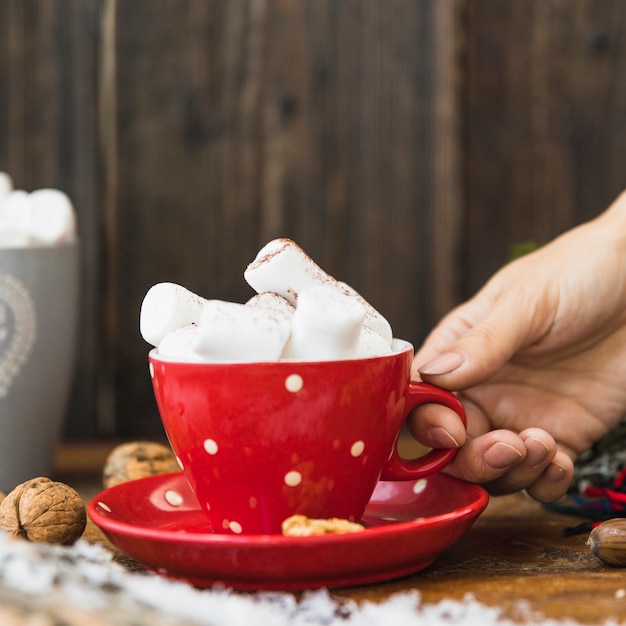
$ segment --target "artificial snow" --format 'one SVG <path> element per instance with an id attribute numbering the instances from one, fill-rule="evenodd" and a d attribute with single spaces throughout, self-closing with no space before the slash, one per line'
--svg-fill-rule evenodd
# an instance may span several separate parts
<path id="1" fill-rule="evenodd" d="M 199 626 L 342 626 L 452 626 L 513 626 L 514 622 L 503 617 L 498 609 L 483 605 L 470 596 L 461 601 L 446 600 L 435 604 L 422 604 L 418 591 L 398 593 L 381 602 L 357 602 L 333 596 L 327 589 L 306 592 L 298 598 L 290 593 L 275 592 L 239 593 L 225 588 L 199 589 L 183 582 L 174 581 L 149 573 L 130 571 L 115 561 L 111 552 L 100 546 L 81 540 L 71 547 L 38 544 L 12 539 L 0 532 L 0 587 L 17 591 L 32 597 L 52 596 L 77 608 L 105 613 L 116 608 L 133 607 L 140 615 L 142 607 L 147 607 L 161 615 Z M 520 602 L 520 613 L 526 623 L 542 624 L 546 626 L 573 626 L 573 621 L 543 620 L 532 614 Z M 153 618 L 146 616 L 145 624 L 153 623 Z M 141 624 L 134 619 L 133 624 Z"/>

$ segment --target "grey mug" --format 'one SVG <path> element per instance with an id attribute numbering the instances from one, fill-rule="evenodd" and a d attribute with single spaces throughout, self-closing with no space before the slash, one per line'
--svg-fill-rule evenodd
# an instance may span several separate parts
<path id="1" fill-rule="evenodd" d="M 51 246 L 0 248 L 0 491 L 8 492 L 20 483 L 38 476 L 50 476 L 55 453 L 62 431 L 74 372 L 77 335 L 79 276 L 79 252 L 77 242 Z"/>

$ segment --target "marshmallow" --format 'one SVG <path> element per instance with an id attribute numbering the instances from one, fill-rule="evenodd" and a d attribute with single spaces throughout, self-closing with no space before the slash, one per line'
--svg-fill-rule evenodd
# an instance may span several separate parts
<path id="1" fill-rule="evenodd" d="M 59 190 L 51 189 L 40 189 L 29 194 L 22 190 L 13 190 L 11 181 L 0 176 L 0 242 L 6 245 L 19 245 L 24 246 L 41 244 L 50 245 L 72 242 L 76 239 L 76 221 L 74 208 L 68 196 Z"/>
<path id="2" fill-rule="evenodd" d="M 164 282 L 156 284 L 149 289 L 142 302 L 140 314 L 140 332 L 145 341 L 157 347 L 165 336 L 172 331 L 199 321 L 203 306 L 206 300 L 175 283 Z"/>
<path id="3" fill-rule="evenodd" d="M 365 316 L 364 325 L 382 336 L 387 342 L 391 346 L 393 335 L 392 329 L 390 323 L 371 305 L 355 290 L 350 286 L 343 282 L 337 282 L 338 288 L 348 295 L 355 298 L 365 309 Z"/>
<path id="4" fill-rule="evenodd" d="M 0 205 L 0 237 L 3 244 L 9 246 L 26 246 L 31 244 L 32 218 L 31 206 L 28 193 L 22 190 L 11 190 L 5 195 L 3 200 Z"/>
<path id="5" fill-rule="evenodd" d="M 65 243 L 74 241 L 76 232 L 76 222 L 74 208 L 68 196 L 60 190 L 54 189 L 40 189 L 29 193 L 31 217 L 31 232 L 38 241 L 44 244 L 52 244 Z"/>
<path id="6" fill-rule="evenodd" d="M 356 353 L 357 358 L 366 358 L 391 354 L 392 348 L 385 338 L 378 333 L 363 325 L 359 337 Z"/>
<path id="7" fill-rule="evenodd" d="M 13 182 L 9 174 L 5 172 L 0 172 L 0 206 L 4 200 L 9 193 L 13 190 Z"/>
<path id="8" fill-rule="evenodd" d="M 32 245 L 31 239 L 25 234 L 13 231 L 5 231 L 0 228 L 0 248 L 7 248 L 26 247 Z"/>
<path id="9" fill-rule="evenodd" d="M 174 330 L 165 335 L 158 345 L 157 349 L 160 356 L 178 361 L 195 362 L 200 362 L 205 360 L 197 354 L 194 349 L 194 342 L 196 338 L 197 328 L 197 324 L 191 324 Z"/>
<path id="10" fill-rule="evenodd" d="M 244 273 L 245 280 L 259 293 L 266 291 L 277 293 L 296 306 L 300 292 L 307 287 L 318 285 L 332 286 L 336 289 L 356 299 L 365 310 L 364 324 L 381 335 L 391 344 L 393 336 L 390 324 L 384 317 L 352 288 L 338 281 L 319 267 L 296 243 L 289 239 L 281 238 L 270 242 L 260 250 L 253 262 L 249 264 Z"/>
<path id="11" fill-rule="evenodd" d="M 288 339 L 290 330 L 289 322 L 262 308 L 217 300 L 209 300 L 204 304 L 193 343 L 194 352 L 207 360 L 272 361 L 278 360 Z"/>
<path id="12" fill-rule="evenodd" d="M 270 292 L 262 292 L 252 297 L 246 302 L 246 306 L 258 308 L 265 310 L 274 314 L 280 318 L 290 321 L 295 311 L 295 307 L 285 298 L 278 294 Z"/>
<path id="13" fill-rule="evenodd" d="M 365 317 L 365 309 L 356 299 L 347 295 L 330 285 L 317 285 L 302 289 L 298 296 L 298 303 L 292 321 L 291 336 L 283 354 L 284 358 L 304 360 L 325 360 L 351 358 L 356 356 L 362 324 Z"/>
<path id="14" fill-rule="evenodd" d="M 388 321 L 351 287 L 326 273 L 293 240 L 282 238 L 270 242 L 262 248 L 244 272 L 245 280 L 258 292 L 244 304 L 205 299 L 174 283 L 158 283 L 148 291 L 141 306 L 140 331 L 145 340 L 155 346 L 163 357 L 186 361 L 226 360 L 245 361 L 275 361 L 280 359 L 325 360 L 375 357 L 391 353 L 392 329 Z"/>
<path id="15" fill-rule="evenodd" d="M 291 304 L 296 305 L 298 294 L 305 287 L 320 284 L 331 284 L 337 281 L 325 272 L 291 239 L 281 238 L 269 242 L 260 250 L 255 259 L 247 268 L 244 273 L 244 278 L 252 288 L 259 293 L 264 292 L 274 292 L 286 298 Z"/>

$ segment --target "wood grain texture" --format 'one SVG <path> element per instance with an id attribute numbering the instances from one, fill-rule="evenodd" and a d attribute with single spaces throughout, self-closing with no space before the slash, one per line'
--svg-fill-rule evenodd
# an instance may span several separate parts
<path id="1" fill-rule="evenodd" d="M 79 438 L 99 435 L 150 436 L 161 432 L 146 367 L 147 346 L 138 333 L 139 306 L 149 286 L 170 279 L 208 297 L 244 301 L 251 293 L 242 272 L 263 244 L 277 236 L 293 237 L 328 271 L 352 285 L 388 317 L 397 335 L 418 343 L 445 312 L 478 289 L 521 241 L 543 242 L 602 211 L 625 185 L 626 88 L 620 78 L 626 70 L 626 5 L 618 0 L 396 0 L 392 2 L 259 0 L 176 0 L 119 2 L 115 0 L 0 0 L 0 169 L 10 172 L 20 188 L 60 187 L 71 195 L 77 206 L 82 242 L 83 266 L 79 364 L 66 433 Z"/>
<path id="2" fill-rule="evenodd" d="M 510 2 L 503 3 L 496 0 L 474 0 L 467 3 L 467 98 L 465 167 L 467 179 L 464 296 L 470 295 L 500 264 L 506 261 L 512 246 L 521 241 L 545 242 L 568 228 L 600 213 L 625 186 L 626 173 L 622 151 L 626 134 L 626 87 L 621 79 L 626 71 L 626 49 L 622 43 L 626 29 L 626 4 L 612 0 L 600 3 L 591 0 Z"/>
<path id="3" fill-rule="evenodd" d="M 587 534 L 565 536 L 562 529 L 577 525 L 582 519 L 548 511 L 538 503 L 521 494 L 493 498 L 485 512 L 465 536 L 438 557 L 431 566 L 413 575 L 381 585 L 340 590 L 336 594 L 356 600 L 383 600 L 395 593 L 417 589 L 424 604 L 435 604 L 448 599 L 462 600 L 469 595 L 481 603 L 499 610 L 503 616 L 518 623 L 541 623 L 545 618 L 585 624 L 599 624 L 613 620 L 620 624 L 626 616 L 626 601 L 623 596 L 624 586 L 624 569 L 609 567 L 592 555 L 586 543 Z"/>
<path id="4" fill-rule="evenodd" d="M 355 287 L 389 317 L 397 335 L 416 341 L 434 320 L 432 303 L 435 243 L 432 239 L 434 76 L 433 3 L 290 2 L 252 1 L 216 2 L 168 0 L 157 5 L 144 1 L 118 4 L 117 21 L 118 227 L 119 317 L 116 372 L 125 394 L 118 398 L 118 413 L 133 415 L 132 421 L 120 420 L 121 431 L 144 432 L 157 422 L 147 380 L 136 375 L 146 370 L 146 348 L 137 332 L 138 307 L 147 289 L 155 282 L 171 279 L 207 297 L 244 301 L 253 293 L 242 277 L 245 268 L 265 242 L 280 236 L 292 237 L 326 270 Z"/>
<path id="5" fill-rule="evenodd" d="M 81 246 L 81 318 L 75 383 L 68 413 L 67 432 L 78 437 L 93 437 L 97 434 L 98 372 L 98 353 L 100 349 L 99 292 L 101 263 L 98 153 L 96 89 L 99 17 L 99 3 L 95 0 L 77 3 L 70 0 L 0 0 L 0 170 L 10 172 L 16 186 L 29 191 L 50 186 L 64 190 L 72 199 L 76 207 Z"/>
<path id="6" fill-rule="evenodd" d="M 464 536 L 437 557 L 433 564 L 415 574 L 381 583 L 332 590 L 333 597 L 356 602 L 383 602 L 400 593 L 418 592 L 421 605 L 434 605 L 447 600 L 461 602 L 469 596 L 501 613 L 502 617 L 517 623 L 541 623 L 546 619 L 585 624 L 623 623 L 626 618 L 624 568 L 609 567 L 593 555 L 586 543 L 587 533 L 568 535 L 562 531 L 585 520 L 577 517 L 553 512 L 522 494 L 492 497 L 486 510 Z M 116 555 L 117 560 L 131 570 L 141 570 L 141 566 L 109 543 L 98 528 L 90 521 L 83 537 L 91 542 L 102 544 Z M 98 486 L 86 482 L 79 491 L 89 499 L 97 493 Z M 92 454 L 87 447 L 78 445 L 70 452 L 76 457 L 82 449 L 87 468 Z M 76 477 L 84 476 L 77 463 L 73 470 Z M 66 453 L 66 448 L 58 458 L 62 461 Z M 65 473 L 66 478 L 71 479 L 72 474 Z"/>

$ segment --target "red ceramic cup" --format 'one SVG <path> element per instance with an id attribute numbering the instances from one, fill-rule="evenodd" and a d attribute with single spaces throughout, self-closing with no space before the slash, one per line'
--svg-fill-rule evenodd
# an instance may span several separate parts
<path id="1" fill-rule="evenodd" d="M 280 533 L 283 520 L 296 513 L 315 518 L 336 517 L 359 521 L 378 480 L 414 480 L 442 470 L 455 456 L 457 449 L 434 449 L 418 459 L 406 460 L 397 455 L 396 442 L 405 418 L 415 406 L 427 403 L 439 403 L 455 411 L 466 422 L 462 403 L 452 394 L 429 384 L 409 382 L 413 347 L 405 341 L 395 340 L 392 355 L 361 359 L 315 362 L 289 361 L 241 363 L 233 362 L 189 363 L 162 359 L 154 349 L 148 356 L 155 395 L 167 436 L 191 487 L 217 533 Z"/>

